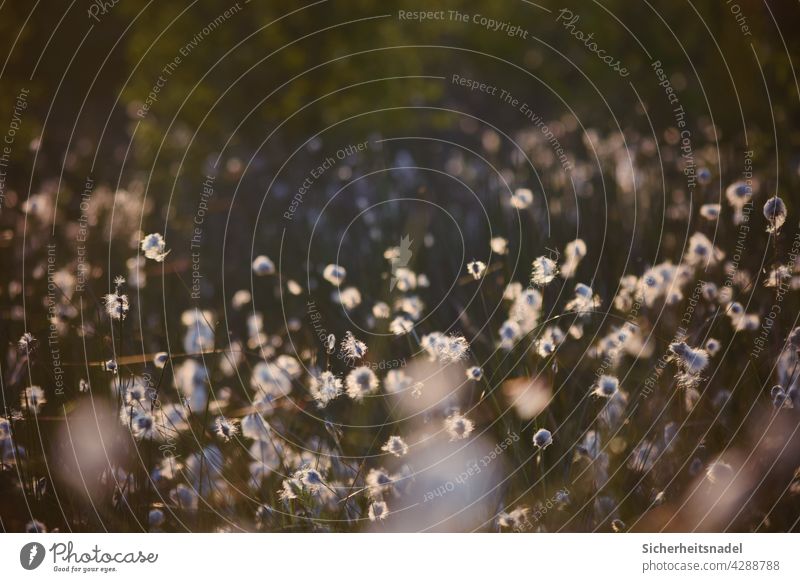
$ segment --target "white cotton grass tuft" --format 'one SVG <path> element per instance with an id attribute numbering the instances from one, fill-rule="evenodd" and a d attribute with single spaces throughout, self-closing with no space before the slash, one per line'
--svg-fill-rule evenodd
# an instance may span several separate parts
<path id="1" fill-rule="evenodd" d="M 116 285 L 115 291 L 107 294 L 103 298 L 103 300 L 106 312 L 112 320 L 123 321 L 126 317 L 130 308 L 128 296 L 125 294 L 120 293 L 120 285 Z"/>
<path id="2" fill-rule="evenodd" d="M 163 369 L 166 365 L 169 359 L 169 356 L 167 352 L 159 352 L 154 355 L 153 359 L 153 363 L 155 367 L 159 369 Z"/>
<path id="3" fill-rule="evenodd" d="M 702 294 L 703 298 L 707 301 L 715 301 L 719 295 L 720 290 L 714 283 L 706 282 L 702 287 Z"/>
<path id="4" fill-rule="evenodd" d="M 715 220 L 719 218 L 721 212 L 721 208 L 720 204 L 705 204 L 700 207 L 699 211 L 699 215 L 703 218 L 710 221 Z"/>
<path id="5" fill-rule="evenodd" d="M 421 397 L 424 386 L 421 382 L 417 382 L 402 370 L 390 370 L 385 377 L 384 383 L 387 393 L 392 394 L 401 394 L 406 392 L 410 392 L 413 398 L 417 398 Z"/>
<path id="6" fill-rule="evenodd" d="M 303 368 L 298 360 L 292 356 L 285 354 L 280 354 L 275 360 L 275 364 L 288 375 L 293 379 L 299 378 L 302 373 Z"/>
<path id="7" fill-rule="evenodd" d="M 108 372 L 112 374 L 118 374 L 118 365 L 116 361 L 112 359 L 103 362 L 103 370 Z"/>
<path id="8" fill-rule="evenodd" d="M 771 388 L 770 394 L 772 401 L 774 407 L 778 409 L 785 408 L 793 408 L 794 404 L 791 395 L 780 385 L 776 385 Z"/>
<path id="9" fill-rule="evenodd" d="M 712 242 L 702 233 L 696 232 L 690 237 L 684 258 L 686 263 L 693 267 L 709 267 L 717 264 L 724 259 L 725 253 L 720 249 L 714 246 Z"/>
<path id="10" fill-rule="evenodd" d="M 511 282 L 506 285 L 503 294 L 503 300 L 513 301 L 517 299 L 522 293 L 522 284 L 519 282 Z"/>
<path id="11" fill-rule="evenodd" d="M 514 531 L 523 531 L 529 525 L 528 518 L 530 510 L 527 506 L 519 506 L 511 511 L 499 513 L 497 517 L 497 523 L 499 527 L 513 530 Z"/>
<path id="12" fill-rule="evenodd" d="M 787 338 L 787 343 L 795 349 L 795 350 L 800 351 L 800 327 L 795 327 L 789 334 Z"/>
<path id="13" fill-rule="evenodd" d="M 217 417 L 215 424 L 215 432 L 221 439 L 227 442 L 236 437 L 240 433 L 238 422 L 234 420 L 230 420 L 224 417 Z"/>
<path id="14" fill-rule="evenodd" d="M 701 381 L 701 375 L 709 363 L 709 354 L 705 349 L 699 348 L 693 348 L 684 342 L 673 342 L 669 347 L 673 359 L 677 362 L 680 372 L 676 377 L 677 383 L 679 387 L 690 389 L 694 389 Z"/>
<path id="15" fill-rule="evenodd" d="M 730 318 L 731 322 L 735 329 L 742 330 L 745 328 L 744 322 L 746 317 L 746 313 L 742 304 L 737 301 L 731 301 L 726 308 L 726 315 Z"/>
<path id="16" fill-rule="evenodd" d="M 546 286 L 548 284 L 553 281 L 559 272 L 558 267 L 555 261 L 545 256 L 540 256 L 533 261 L 531 275 L 531 284 L 540 287 Z"/>
<path id="17" fill-rule="evenodd" d="M 668 283 L 664 278 L 661 272 L 654 268 L 652 268 L 642 274 L 635 284 L 635 288 L 630 290 L 629 296 L 637 296 L 642 298 L 647 306 L 652 306 L 655 301 L 658 297 L 662 296 Z M 615 301 L 619 308 L 619 303 Z"/>
<path id="18" fill-rule="evenodd" d="M 778 232 L 785 222 L 787 217 L 787 209 L 785 204 L 781 198 L 776 195 L 767 200 L 763 208 L 763 214 L 768 222 L 768 226 L 766 230 L 768 233 L 775 234 Z"/>
<path id="19" fill-rule="evenodd" d="M 599 307 L 601 302 L 599 296 L 594 293 L 591 287 L 582 283 L 578 283 L 575 287 L 575 296 L 565 305 L 565 310 L 584 315 L 593 311 Z"/>
<path id="20" fill-rule="evenodd" d="M 729 482 L 733 476 L 733 468 L 727 463 L 721 460 L 717 460 L 709 464 L 706 470 L 706 477 L 711 484 L 724 484 Z"/>
<path id="21" fill-rule="evenodd" d="M 355 287 L 350 286 L 344 289 L 333 291 L 332 296 L 331 295 L 333 301 L 342 305 L 346 311 L 351 311 L 360 305 L 362 301 L 362 296 L 359 290 Z"/>
<path id="22" fill-rule="evenodd" d="M 575 274 L 580 263 L 587 253 L 587 248 L 585 242 L 581 239 L 577 239 L 566 244 L 564 251 L 564 260 L 561 265 L 560 270 L 560 275 L 565 279 L 572 278 Z"/>
<path id="23" fill-rule="evenodd" d="M 383 501 L 374 501 L 369 505 L 368 516 L 371 522 L 381 521 L 387 518 L 389 514 L 388 505 Z"/>
<path id="24" fill-rule="evenodd" d="M 709 338 L 706 342 L 704 348 L 708 353 L 712 357 L 718 353 L 721 348 L 721 342 L 717 339 L 713 338 Z"/>
<path id="25" fill-rule="evenodd" d="M 459 413 L 455 413 L 445 418 L 445 428 L 452 441 L 467 439 L 474 429 L 474 424 L 471 420 Z"/>
<path id="26" fill-rule="evenodd" d="M 310 492 L 315 493 L 321 488 L 326 485 L 321 473 L 317 470 L 309 467 L 307 467 L 297 472 L 295 475 Z"/>
<path id="27" fill-rule="evenodd" d="M 184 311 L 181 317 L 182 323 L 187 326 L 186 333 L 183 342 L 184 351 L 189 354 L 202 353 L 213 349 L 215 341 L 214 320 L 214 314 L 208 310 L 201 310 L 196 308 Z"/>
<path id="28" fill-rule="evenodd" d="M 37 344 L 37 341 L 33 335 L 28 332 L 24 332 L 20 338 L 17 343 L 18 349 L 22 354 L 26 355 L 30 355 L 34 351 Z"/>
<path id="29" fill-rule="evenodd" d="M 752 185 L 744 181 L 738 181 L 733 183 L 726 188 L 725 195 L 728 202 L 737 212 L 737 216 L 741 217 L 741 212 L 745 205 L 751 200 L 753 193 Z M 734 220 L 737 224 L 742 220 L 739 218 Z"/>
<path id="30" fill-rule="evenodd" d="M 131 382 L 124 388 L 123 399 L 126 404 L 142 404 L 146 402 L 149 403 L 151 399 L 142 379 L 138 377 L 134 377 L 133 381 Z"/>
<path id="31" fill-rule="evenodd" d="M 543 428 L 538 430 L 537 430 L 533 437 L 533 442 L 534 446 L 540 450 L 543 450 L 553 443 L 552 433 L 548 430 Z"/>
<path id="32" fill-rule="evenodd" d="M 368 350 L 366 344 L 355 337 L 351 331 L 347 331 L 340 345 L 342 352 L 347 359 L 354 360 L 361 360 L 366 354 Z"/>
<path id="33" fill-rule="evenodd" d="M 760 326 L 760 319 L 758 314 L 747 314 L 743 321 L 743 325 L 742 329 L 749 331 L 756 331 Z"/>
<path id="34" fill-rule="evenodd" d="M 380 448 L 384 451 L 397 457 L 405 456 L 408 452 L 409 448 L 403 439 L 399 436 L 390 436 L 386 443 Z"/>
<path id="35" fill-rule="evenodd" d="M 372 310 L 372 315 L 377 319 L 388 319 L 391 314 L 391 310 L 388 304 L 381 301 L 374 304 Z"/>
<path id="36" fill-rule="evenodd" d="M 149 511 L 148 516 L 148 521 L 149 525 L 153 528 L 158 528 L 164 523 L 165 519 L 164 512 L 158 508 L 154 508 Z"/>
<path id="37" fill-rule="evenodd" d="M 252 261 L 252 269 L 255 275 L 260 276 L 265 276 L 274 274 L 276 271 L 273 261 L 264 255 L 259 255 Z"/>
<path id="38" fill-rule="evenodd" d="M 303 494 L 303 485 L 301 481 L 293 476 L 282 481 L 282 488 L 278 491 L 280 500 L 289 501 L 297 498 Z"/>
<path id="39" fill-rule="evenodd" d="M 391 487 L 394 481 L 393 479 L 385 469 L 381 468 L 374 468 L 370 470 L 365 479 L 366 484 L 370 495 L 374 498 L 383 493 L 387 492 Z"/>
<path id="40" fill-rule="evenodd" d="M 384 384 L 387 392 L 391 394 L 400 394 L 411 389 L 411 388 L 414 383 L 414 379 L 401 369 L 393 369 L 388 372 L 384 380 Z"/>
<path id="41" fill-rule="evenodd" d="M 763 286 L 769 288 L 776 288 L 791 280 L 793 276 L 791 269 L 786 265 L 777 265 L 771 269 L 767 277 L 764 277 Z"/>
<path id="42" fill-rule="evenodd" d="M 593 393 L 598 396 L 604 398 L 611 398 L 616 395 L 619 389 L 619 380 L 615 376 L 607 375 L 601 375 L 597 381 L 594 388 Z"/>
<path id="43" fill-rule="evenodd" d="M 533 193 L 530 189 L 524 188 L 517 188 L 510 198 L 511 206 L 517 209 L 524 209 L 529 207 L 533 201 Z"/>
<path id="44" fill-rule="evenodd" d="M 474 260 L 467 264 L 467 271 L 476 281 L 482 278 L 485 272 L 487 267 L 485 263 L 478 261 Z"/>
<path id="45" fill-rule="evenodd" d="M 140 247 L 147 259 L 155 260 L 157 262 L 163 262 L 170 251 L 165 250 L 166 248 L 166 244 L 162 235 L 158 233 L 153 233 L 145 236 L 140 242 Z"/>
<path id="46" fill-rule="evenodd" d="M 47 528 L 43 522 L 33 519 L 25 524 L 25 533 L 47 533 Z"/>
<path id="47" fill-rule="evenodd" d="M 323 271 L 323 278 L 334 286 L 340 286 L 345 280 L 347 272 L 345 268 L 337 264 L 328 264 Z"/>
<path id="48" fill-rule="evenodd" d="M 400 314 L 390 322 L 389 327 L 390 332 L 397 336 L 405 335 L 411 332 L 414 327 L 414 323 L 412 319 L 404 314 Z"/>
<path id="49" fill-rule="evenodd" d="M 531 331 L 535 326 L 535 322 L 538 316 L 542 306 L 543 298 L 541 291 L 531 288 L 527 288 L 518 295 L 509 311 L 510 317 L 522 325 L 524 324 L 526 332 Z"/>
<path id="50" fill-rule="evenodd" d="M 500 349 L 508 351 L 512 349 L 522 335 L 522 331 L 520 326 L 516 321 L 508 320 L 501 325 L 498 334 L 500 339 L 499 344 Z"/>
<path id="51" fill-rule="evenodd" d="M 539 375 L 535 377 L 519 377 L 507 380 L 502 385 L 502 393 L 506 403 L 522 420 L 531 420 L 547 408 L 551 403 L 552 388 L 548 379 Z"/>
<path id="52" fill-rule="evenodd" d="M 290 477 L 283 480 L 281 490 L 278 491 L 280 499 L 287 501 L 298 498 L 305 493 L 313 495 L 318 495 L 325 486 L 325 482 L 321 474 L 315 469 L 306 467 L 298 470 Z"/>
<path id="53" fill-rule="evenodd" d="M 407 292 L 415 289 L 419 284 L 419 279 L 416 273 L 410 269 L 406 267 L 397 266 L 396 261 L 392 265 L 392 288 L 402 292 Z"/>
<path id="54" fill-rule="evenodd" d="M 132 434 L 136 440 L 150 440 L 160 437 L 160 432 L 157 426 L 155 417 L 147 411 L 141 410 L 132 414 L 128 426 L 130 427 Z"/>
<path id="55" fill-rule="evenodd" d="M 335 353 L 336 345 L 336 336 L 331 333 L 326 337 L 325 344 L 326 353 L 331 354 Z"/>
<path id="56" fill-rule="evenodd" d="M 323 408 L 328 405 L 331 401 L 335 399 L 342 394 L 342 380 L 330 371 L 324 371 L 317 377 L 311 378 L 310 393 L 316 402 L 319 408 Z"/>
<path id="57" fill-rule="evenodd" d="M 185 511 L 196 511 L 198 507 L 199 497 L 198 493 L 193 489 L 183 483 L 179 483 L 170 493 L 170 500 L 179 508 Z"/>
<path id="58" fill-rule="evenodd" d="M 416 321 L 422 316 L 424 309 L 424 303 L 417 295 L 409 295 L 397 299 L 394 303 L 394 309 L 399 313 L 406 316 L 411 319 Z"/>
<path id="59" fill-rule="evenodd" d="M 490 241 L 490 247 L 493 253 L 500 255 L 506 255 L 508 252 L 508 241 L 506 238 L 497 236 L 499 237 L 493 237 Z"/>
<path id="60" fill-rule="evenodd" d="M 347 393 L 350 398 L 357 402 L 362 401 L 365 396 L 377 392 L 379 388 L 379 381 L 372 369 L 366 366 L 361 366 L 351 371 L 346 378 L 345 384 Z"/>
<path id="61" fill-rule="evenodd" d="M 422 337 L 421 341 L 421 345 L 429 355 L 431 361 L 438 361 L 444 363 L 449 363 L 459 361 L 465 358 L 469 349 L 469 342 L 462 336 L 457 334 L 445 335 L 440 332 L 433 332 Z"/>
<path id="62" fill-rule="evenodd" d="M 23 390 L 20 397 L 20 404 L 22 408 L 34 414 L 38 414 L 47 400 L 44 390 L 40 386 L 32 385 Z"/>
<path id="63" fill-rule="evenodd" d="M 536 352 L 544 359 L 553 355 L 565 338 L 564 332 L 557 326 L 548 326 L 540 337 L 535 343 Z"/>

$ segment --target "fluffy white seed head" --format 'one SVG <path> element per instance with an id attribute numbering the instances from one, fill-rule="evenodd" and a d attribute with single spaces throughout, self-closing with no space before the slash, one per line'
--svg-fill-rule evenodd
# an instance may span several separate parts
<path id="1" fill-rule="evenodd" d="M 347 273 L 345 268 L 336 264 L 328 264 L 323 271 L 323 278 L 333 285 L 340 286 L 344 281 Z"/>
<path id="2" fill-rule="evenodd" d="M 397 457 L 401 457 L 407 454 L 409 449 L 408 445 L 405 442 L 400 436 L 391 436 L 383 446 L 382 450 Z"/>
<path id="3" fill-rule="evenodd" d="M 259 255 L 253 260 L 252 269 L 255 275 L 260 276 L 273 275 L 276 269 L 273 261 L 264 255 Z"/>
<path id="4" fill-rule="evenodd" d="M 504 255 L 508 253 L 508 240 L 503 237 L 493 237 L 490 242 L 490 245 L 492 252 L 500 255 Z"/>
<path id="5" fill-rule="evenodd" d="M 105 294 L 103 301 L 107 313 L 111 319 L 121 321 L 125 319 L 129 311 L 130 307 L 128 297 L 126 294 L 120 294 L 116 292 Z"/>
<path id="6" fill-rule="evenodd" d="M 614 376 L 606 375 L 602 375 L 598 380 L 593 391 L 595 395 L 605 398 L 611 398 L 616 394 L 619 388 L 619 380 Z"/>
<path id="7" fill-rule="evenodd" d="M 450 437 L 451 441 L 467 439 L 475 427 L 474 426 L 473 422 L 461 414 L 456 413 L 450 416 L 445 419 L 445 428 Z"/>
<path id="8" fill-rule="evenodd" d="M 361 360 L 367 353 L 368 349 L 365 343 L 359 340 L 349 331 L 347 331 L 340 345 L 342 351 L 345 357 L 352 360 Z"/>
<path id="9" fill-rule="evenodd" d="M 511 206 L 517 209 L 524 209 L 529 207 L 533 201 L 533 193 L 530 189 L 524 188 L 517 188 L 511 196 Z"/>
<path id="10" fill-rule="evenodd" d="M 311 378 L 310 392 L 317 404 L 319 408 L 323 408 L 340 395 L 342 394 L 342 380 L 337 377 L 331 371 L 325 371 L 318 377 Z"/>
<path id="11" fill-rule="evenodd" d="M 782 199 L 777 196 L 773 196 L 772 198 L 768 199 L 763 208 L 763 213 L 768 222 L 767 232 L 772 233 L 777 233 L 786 221 L 787 215 L 787 209 L 785 204 Z"/>
<path id="12" fill-rule="evenodd" d="M 541 450 L 545 449 L 553 443 L 552 435 L 550 431 L 546 429 L 540 429 L 533 435 L 533 442 L 534 446 Z"/>
<path id="13" fill-rule="evenodd" d="M 388 505 L 383 501 L 374 501 L 369 505 L 368 515 L 369 519 L 373 522 L 377 521 L 381 521 L 387 518 L 389 514 Z"/>
<path id="14" fill-rule="evenodd" d="M 467 272 L 476 280 L 482 278 L 486 270 L 486 264 L 480 261 L 472 261 L 467 264 Z"/>
<path id="15" fill-rule="evenodd" d="M 721 210 L 721 206 L 718 204 L 705 204 L 700 207 L 699 213 L 701 217 L 707 220 L 715 220 L 719 217 Z"/>
<path id="16" fill-rule="evenodd" d="M 363 401 L 364 396 L 377 392 L 379 386 L 379 382 L 375 373 L 368 366 L 361 366 L 351 371 L 346 378 L 346 389 L 348 396 L 357 402 Z"/>
<path id="17" fill-rule="evenodd" d="M 163 262 L 169 251 L 165 251 L 165 241 L 162 235 L 158 233 L 153 233 L 145 236 L 140 242 L 140 247 L 147 259 L 155 260 L 157 262 Z"/>

